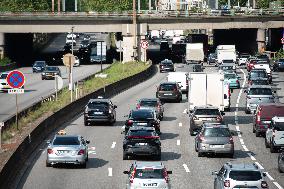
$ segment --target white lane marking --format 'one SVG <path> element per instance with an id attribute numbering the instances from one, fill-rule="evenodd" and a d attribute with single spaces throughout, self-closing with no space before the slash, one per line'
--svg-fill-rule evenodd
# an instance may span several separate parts
<path id="1" fill-rule="evenodd" d="M 179 147 L 180 143 L 180 140 L 177 140 L 177 144 Z"/>
<path id="2" fill-rule="evenodd" d="M 236 127 L 237 132 L 241 131 L 240 130 L 239 126 L 236 126 Z"/>
<path id="3" fill-rule="evenodd" d="M 112 174 L 112 168 L 108 168 L 108 176 L 110 176 L 111 178 Z"/>
<path id="4" fill-rule="evenodd" d="M 236 107 L 237 109 L 239 105 L 239 104 L 237 102 Z"/>
<path id="5" fill-rule="evenodd" d="M 254 162 L 256 159 L 251 153 L 247 153 Z"/>
<path id="6" fill-rule="evenodd" d="M 116 142 L 113 142 L 111 146 L 112 149 L 115 148 Z"/>
<path id="7" fill-rule="evenodd" d="M 244 145 L 244 142 L 242 138 L 239 139 L 241 144 Z"/>
<path id="8" fill-rule="evenodd" d="M 243 147 L 245 151 L 249 151 L 247 147 L 245 146 L 247 145 L 242 145 L 242 147 Z"/>
<path id="9" fill-rule="evenodd" d="M 42 153 L 43 155 L 45 152 L 45 150 L 43 150 Z"/>
<path id="10" fill-rule="evenodd" d="M 267 172 L 263 172 L 266 173 L 267 177 L 272 181 L 275 179 Z"/>
<path id="11" fill-rule="evenodd" d="M 183 113 L 187 113 L 187 109 L 186 108 L 183 112 Z"/>
<path id="12" fill-rule="evenodd" d="M 238 112 L 236 110 L 235 115 L 236 118 L 238 113 Z"/>
<path id="13" fill-rule="evenodd" d="M 179 126 L 180 127 L 182 127 L 182 123 L 180 121 Z"/>
<path id="14" fill-rule="evenodd" d="M 277 183 L 279 182 L 273 182 L 274 185 L 279 189 L 284 189 Z"/>
<path id="15" fill-rule="evenodd" d="M 241 136 L 240 132 L 238 132 L 238 137 L 241 138 L 242 138 L 242 134 Z"/>
<path id="16" fill-rule="evenodd" d="M 190 171 L 187 165 L 185 164 L 183 164 L 183 166 L 186 172 L 189 173 Z"/>
<path id="17" fill-rule="evenodd" d="M 239 124 L 238 121 L 235 121 L 235 125 L 238 125 Z"/>
<path id="18" fill-rule="evenodd" d="M 256 162 L 255 163 L 260 169 L 264 169 L 260 163 Z"/>

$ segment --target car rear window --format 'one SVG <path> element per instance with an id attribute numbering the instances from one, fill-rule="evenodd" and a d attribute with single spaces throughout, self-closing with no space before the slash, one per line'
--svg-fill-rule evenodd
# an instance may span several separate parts
<path id="1" fill-rule="evenodd" d="M 93 109 L 103 109 L 108 108 L 108 103 L 106 102 L 92 102 L 88 104 L 88 108 Z"/>
<path id="2" fill-rule="evenodd" d="M 231 135 L 229 129 L 225 128 L 220 128 L 216 127 L 218 128 L 206 128 L 203 133 L 204 136 L 207 137 L 230 137 Z"/>
<path id="3" fill-rule="evenodd" d="M 128 132 L 128 136 L 155 136 L 154 131 L 155 130 L 144 130 L 140 129 L 142 130 L 131 130 Z"/>
<path id="4" fill-rule="evenodd" d="M 166 61 L 165 62 L 161 62 L 162 65 L 172 65 L 173 63 L 174 62 Z"/>
<path id="5" fill-rule="evenodd" d="M 257 85 L 268 85 L 268 84 L 267 80 L 252 80 L 252 84 Z"/>
<path id="6" fill-rule="evenodd" d="M 80 143 L 78 139 L 78 137 L 56 137 L 54 141 L 53 140 L 53 145 L 80 145 Z"/>
<path id="7" fill-rule="evenodd" d="M 140 106 L 151 106 L 149 107 L 157 106 L 157 101 L 152 101 L 148 100 L 150 101 L 144 100 L 146 101 L 141 101 L 140 104 Z"/>
<path id="8" fill-rule="evenodd" d="M 234 171 L 230 171 L 229 176 L 231 179 L 239 181 L 257 181 L 261 179 L 262 179 L 261 173 L 258 171 L 240 171 L 232 170 Z"/>
<path id="9" fill-rule="evenodd" d="M 272 95 L 272 90 L 268 88 L 251 88 L 249 92 L 249 95 Z"/>
<path id="10" fill-rule="evenodd" d="M 140 118 L 147 119 L 153 119 L 154 117 L 154 115 L 152 111 L 133 111 L 132 114 L 131 118 L 132 117 L 134 119 L 142 119 Z"/>
<path id="11" fill-rule="evenodd" d="M 236 77 L 236 75 L 234 74 L 226 74 L 223 76 L 227 79 L 235 79 Z"/>
<path id="12" fill-rule="evenodd" d="M 57 71 L 59 69 L 56 67 L 46 67 L 46 69 L 44 70 L 49 71 Z"/>
<path id="13" fill-rule="evenodd" d="M 260 78 L 258 77 L 263 78 L 267 77 L 267 75 L 265 71 L 254 71 L 256 72 L 251 72 L 250 74 L 251 78 L 255 78 L 257 77 Z"/>
<path id="14" fill-rule="evenodd" d="M 174 84 L 161 84 L 159 88 L 160 91 L 171 91 L 176 89 L 176 85 Z"/>
<path id="15" fill-rule="evenodd" d="M 219 110 L 217 109 L 196 109 L 195 113 L 193 114 L 198 115 L 220 115 Z"/>
<path id="16" fill-rule="evenodd" d="M 278 131 L 284 131 L 284 122 L 276 122 L 274 126 L 274 129 Z"/>
<path id="17" fill-rule="evenodd" d="M 136 169 L 136 171 L 134 175 L 135 178 L 144 179 L 160 179 L 164 178 L 163 173 L 163 169 L 158 169 L 146 168 L 144 169 Z"/>
<path id="18" fill-rule="evenodd" d="M 42 62 L 38 61 L 40 62 L 35 62 L 35 64 L 33 65 L 37 66 L 41 66 L 45 64 L 45 62 L 41 61 Z"/>

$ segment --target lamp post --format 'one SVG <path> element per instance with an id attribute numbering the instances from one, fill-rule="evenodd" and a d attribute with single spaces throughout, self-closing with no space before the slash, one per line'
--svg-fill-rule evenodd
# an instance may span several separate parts
<path id="1" fill-rule="evenodd" d="M 69 69 L 70 77 L 70 86 L 71 94 L 70 99 L 71 97 L 71 103 L 73 100 L 73 65 L 70 64 L 69 68 L 70 70 Z M 71 29 L 72 42 L 71 45 L 72 43 L 71 48 L 71 53 L 74 57 L 74 48 L 73 44 L 74 36 L 73 38 L 74 32 L 74 26 L 72 26 Z"/>
<path id="2" fill-rule="evenodd" d="M 136 56 L 137 43 L 136 34 L 136 0 L 133 0 L 133 29 L 134 35 L 133 33 L 134 39 L 134 48 L 133 46 L 134 54 L 134 60 Z"/>

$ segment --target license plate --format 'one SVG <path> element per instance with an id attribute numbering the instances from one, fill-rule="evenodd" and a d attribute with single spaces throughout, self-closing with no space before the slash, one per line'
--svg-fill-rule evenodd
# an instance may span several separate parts
<path id="1" fill-rule="evenodd" d="M 210 148 L 224 148 L 224 145 L 210 145 Z"/>
<path id="2" fill-rule="evenodd" d="M 173 94 L 168 93 L 167 95 L 167 93 L 163 95 L 167 96 L 171 96 Z"/>
<path id="3" fill-rule="evenodd" d="M 94 112 L 95 115 L 102 115 L 104 113 L 102 112 Z"/>
<path id="4" fill-rule="evenodd" d="M 156 183 L 143 183 L 143 187 L 157 187 L 159 185 Z"/>
<path id="5" fill-rule="evenodd" d="M 63 150 L 56 151 L 60 154 L 66 154 L 70 151 L 64 150 Z"/>
<path id="6" fill-rule="evenodd" d="M 270 121 L 262 121 L 263 124 L 270 124 L 272 122 Z"/>
<path id="7" fill-rule="evenodd" d="M 146 146 L 148 144 L 146 143 L 138 143 L 139 146 Z"/>
<path id="8" fill-rule="evenodd" d="M 142 125 L 140 126 L 144 125 L 147 125 L 147 123 L 137 123 L 137 125 Z"/>

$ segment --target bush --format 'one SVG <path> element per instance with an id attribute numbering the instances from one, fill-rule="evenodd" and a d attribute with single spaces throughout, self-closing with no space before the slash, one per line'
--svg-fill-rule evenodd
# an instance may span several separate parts
<path id="1" fill-rule="evenodd" d="M 11 60 L 9 58 L 5 57 L 2 59 L 0 59 L 0 66 L 5 66 L 11 63 Z"/>
<path id="2" fill-rule="evenodd" d="M 284 50 L 282 49 L 280 49 L 276 54 L 276 59 L 283 58 L 284 58 Z"/>

